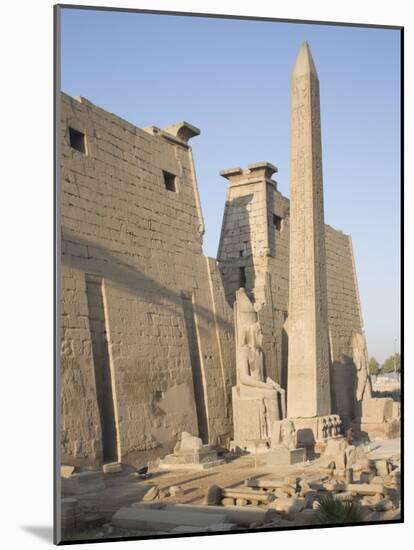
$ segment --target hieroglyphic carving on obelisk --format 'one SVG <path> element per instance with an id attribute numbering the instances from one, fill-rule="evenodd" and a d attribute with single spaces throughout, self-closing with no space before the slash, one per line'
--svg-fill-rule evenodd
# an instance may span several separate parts
<path id="1" fill-rule="evenodd" d="M 326 264 L 323 194 L 320 114 L 319 80 L 307 42 L 300 49 L 292 75 L 291 122 L 291 189 L 290 212 L 290 265 L 289 310 L 288 403 L 287 409 L 288 417 L 311 417 L 325 415 L 331 412 L 330 394 Z"/>

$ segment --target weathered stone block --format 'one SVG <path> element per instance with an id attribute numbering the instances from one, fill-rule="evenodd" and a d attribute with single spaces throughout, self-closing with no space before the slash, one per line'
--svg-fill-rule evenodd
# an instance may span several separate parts
<path id="1" fill-rule="evenodd" d="M 200 470 L 215 467 L 224 464 L 224 460 L 219 458 L 217 451 L 208 446 L 205 446 L 200 449 L 192 451 L 181 451 L 165 456 L 160 462 L 159 467 L 163 469 L 169 469 L 173 470 L 177 469 Z"/>
<path id="2" fill-rule="evenodd" d="M 290 450 L 282 446 L 279 446 L 270 450 L 266 457 L 266 461 L 267 465 L 271 466 L 275 465 L 291 465 L 305 462 L 306 458 L 306 449 L 301 448 Z"/>
<path id="3" fill-rule="evenodd" d="M 68 478 L 74 473 L 75 469 L 75 467 L 73 466 L 62 465 L 61 468 L 61 477 L 64 478 Z"/>
<path id="4" fill-rule="evenodd" d="M 112 517 L 112 522 L 115 527 L 130 529 L 136 529 L 150 531 L 170 531 L 175 528 L 181 526 L 190 526 L 207 527 L 213 524 L 220 524 L 226 521 L 225 511 L 219 514 L 191 513 L 179 510 L 168 510 L 148 509 L 135 507 L 129 508 L 122 508 Z"/>
<path id="5" fill-rule="evenodd" d="M 367 422 L 380 422 L 393 419 L 393 400 L 390 398 L 369 398 L 371 399 L 366 399 L 361 402 L 361 406 L 362 416 L 361 420 Z"/>
<path id="6" fill-rule="evenodd" d="M 321 458 L 324 465 L 328 465 L 331 461 L 335 463 L 335 469 L 345 469 L 347 464 L 346 463 L 346 451 L 348 444 L 345 438 L 341 436 L 338 436 L 334 438 L 328 439 L 326 448 Z"/>
<path id="7" fill-rule="evenodd" d="M 104 473 L 118 473 L 122 472 L 122 464 L 117 462 L 111 462 L 113 463 L 108 463 L 104 464 L 102 468 Z"/>

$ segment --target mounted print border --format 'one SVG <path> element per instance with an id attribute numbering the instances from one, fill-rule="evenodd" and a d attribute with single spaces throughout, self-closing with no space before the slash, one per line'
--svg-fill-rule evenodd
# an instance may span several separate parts
<path id="1" fill-rule="evenodd" d="M 55 415 L 55 543 L 67 544 L 403 522 L 403 367 L 397 344 L 402 346 L 399 270 L 402 264 L 400 195 L 403 178 L 403 28 L 397 27 L 64 5 L 55 6 L 55 241 L 56 258 Z M 395 266 L 373 284 L 370 262 L 382 257 Z M 366 60 L 380 42 L 382 59 Z M 345 169 L 349 163 L 355 171 L 350 179 Z M 279 167 L 281 184 L 274 179 Z"/>

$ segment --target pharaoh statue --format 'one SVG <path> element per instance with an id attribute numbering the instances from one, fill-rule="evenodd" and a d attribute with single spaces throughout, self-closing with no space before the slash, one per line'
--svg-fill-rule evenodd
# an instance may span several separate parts
<path id="1" fill-rule="evenodd" d="M 286 415 L 285 391 L 273 380 L 266 375 L 262 345 L 262 333 L 255 309 L 244 288 L 240 288 L 236 293 L 235 310 L 237 384 L 233 389 L 233 404 L 235 435 L 235 441 L 253 441 L 268 440 L 271 436 L 272 425 L 275 420 L 282 420 Z"/>
<path id="2" fill-rule="evenodd" d="M 364 336 L 358 332 L 352 332 L 352 339 L 353 361 L 354 362 L 356 369 L 355 397 L 357 402 L 372 398 L 372 390 L 368 367 L 368 355 Z"/>

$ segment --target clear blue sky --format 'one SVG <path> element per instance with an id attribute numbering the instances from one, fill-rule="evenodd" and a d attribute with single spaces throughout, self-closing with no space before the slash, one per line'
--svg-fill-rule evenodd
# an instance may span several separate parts
<path id="1" fill-rule="evenodd" d="M 394 338 L 399 351 L 400 313 L 400 67 L 399 31 L 392 30 L 144 14 L 62 9 L 62 90 L 73 96 L 80 95 L 140 127 L 151 125 L 162 127 L 184 119 L 201 129 L 201 135 L 192 141 L 206 231 L 203 248 L 207 255 L 216 256 L 224 206 L 227 181 L 219 176 L 219 170 L 267 160 L 279 167 L 278 189 L 289 197 L 290 74 L 301 43 L 306 40 L 310 46 L 320 78 L 325 206 L 325 222 L 352 236 L 369 353 L 381 362 L 393 352 Z"/>

